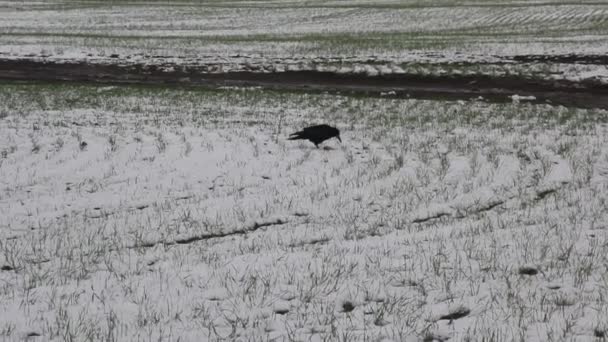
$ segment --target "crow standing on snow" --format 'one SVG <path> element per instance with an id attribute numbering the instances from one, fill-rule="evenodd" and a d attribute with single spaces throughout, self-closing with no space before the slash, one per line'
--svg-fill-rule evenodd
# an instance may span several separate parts
<path id="1" fill-rule="evenodd" d="M 319 144 L 328 139 L 335 137 L 341 142 L 340 131 L 336 128 L 332 127 L 328 125 L 322 124 L 323 125 L 318 125 L 307 127 L 301 131 L 291 134 L 288 140 L 299 140 L 301 139 L 308 140 L 314 143 L 317 148 Z"/>

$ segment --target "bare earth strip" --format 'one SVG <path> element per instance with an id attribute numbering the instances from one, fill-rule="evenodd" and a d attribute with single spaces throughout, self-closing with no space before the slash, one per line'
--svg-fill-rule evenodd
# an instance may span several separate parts
<path id="1" fill-rule="evenodd" d="M 330 70 L 290 70 L 274 71 L 281 68 L 274 64 L 271 69 L 260 66 L 246 70 L 224 72 L 216 65 L 177 65 L 167 64 L 159 65 L 138 63 L 128 64 L 107 64 L 89 63 L 85 61 L 59 62 L 45 60 L 11 59 L 0 59 L 0 79 L 9 80 L 38 81 L 69 81 L 105 83 L 152 84 L 175 84 L 214 87 L 239 86 L 258 86 L 270 89 L 279 89 L 341 92 L 376 96 L 409 97 L 425 99 L 482 99 L 494 102 L 507 102 L 522 96 L 534 103 L 548 103 L 571 107 L 608 109 L 608 85 L 590 80 L 575 81 L 567 80 L 532 79 L 516 76 L 466 75 L 427 75 L 403 73 L 374 74 L 349 72 L 343 73 Z M 526 56 L 519 56 L 524 61 Z M 535 56 L 527 56 L 528 60 Z"/>

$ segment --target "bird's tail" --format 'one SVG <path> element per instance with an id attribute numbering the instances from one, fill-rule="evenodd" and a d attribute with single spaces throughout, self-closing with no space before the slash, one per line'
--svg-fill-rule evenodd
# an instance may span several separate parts
<path id="1" fill-rule="evenodd" d="M 302 132 L 295 132 L 297 133 L 292 133 L 288 139 L 289 140 L 294 140 L 305 139 L 305 138 L 301 136 Z"/>

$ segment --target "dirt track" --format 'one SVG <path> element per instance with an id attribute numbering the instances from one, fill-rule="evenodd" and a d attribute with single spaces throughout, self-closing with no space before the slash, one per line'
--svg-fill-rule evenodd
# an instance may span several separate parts
<path id="1" fill-rule="evenodd" d="M 500 102 L 512 101 L 511 96 L 516 94 L 522 96 L 534 96 L 533 103 L 548 103 L 571 107 L 608 109 L 608 85 L 586 82 L 533 80 L 516 77 L 465 76 L 430 76 L 407 74 L 395 74 L 371 76 L 364 74 L 342 74 L 330 72 L 312 71 L 257 72 L 251 71 L 225 72 L 208 72 L 208 66 L 182 66 L 133 64 L 129 65 L 111 64 L 92 64 L 84 62 L 62 63 L 46 61 L 0 59 L 0 79 L 7 80 L 34 81 L 65 81 L 125 84 L 171 84 L 189 86 L 219 87 L 226 86 L 260 86 L 264 88 L 312 91 L 324 91 L 375 96 L 407 97 L 427 99 L 467 99 L 482 97 L 487 101 Z"/>

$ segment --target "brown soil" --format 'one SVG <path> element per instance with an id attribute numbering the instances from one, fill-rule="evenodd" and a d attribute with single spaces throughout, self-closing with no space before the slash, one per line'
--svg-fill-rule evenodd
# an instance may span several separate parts
<path id="1" fill-rule="evenodd" d="M 0 79 L 7 80 L 34 81 L 66 81 L 120 84 L 169 84 L 189 86 L 219 87 L 226 86 L 258 86 L 271 89 L 336 92 L 346 94 L 361 94 L 371 96 L 409 97 L 413 98 L 430 99 L 465 100 L 482 97 L 485 101 L 500 102 L 509 102 L 512 95 L 531 96 L 537 98 L 531 103 L 547 103 L 571 107 L 608 109 L 608 86 L 594 82 L 550 81 L 517 77 L 465 76 L 430 76 L 410 74 L 396 74 L 372 76 L 363 74 L 341 74 L 330 72 L 307 71 L 263 72 L 258 71 L 218 72 L 209 72 L 209 66 L 150 65 L 138 64 L 124 65 L 118 64 L 91 64 L 83 61 L 73 62 L 55 62 L 49 61 L 0 59 Z"/>

